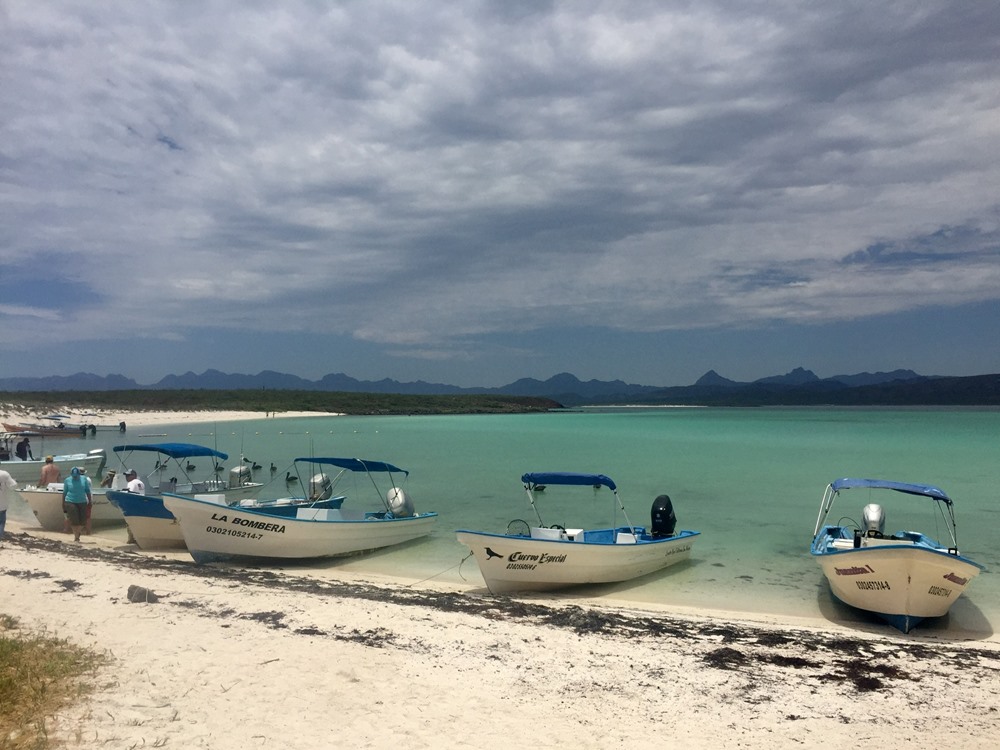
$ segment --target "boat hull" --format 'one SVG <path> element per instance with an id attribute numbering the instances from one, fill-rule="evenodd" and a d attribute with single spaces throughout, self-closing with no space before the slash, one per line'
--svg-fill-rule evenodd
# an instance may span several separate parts
<path id="1" fill-rule="evenodd" d="M 64 530 L 65 522 L 61 489 L 33 489 L 20 490 L 20 494 L 32 511 L 42 528 L 48 531 L 60 532 Z M 92 527 L 104 527 L 121 525 L 124 521 L 121 511 L 110 503 L 104 489 L 94 489 L 92 493 L 91 522 Z"/>
<path id="2" fill-rule="evenodd" d="M 120 509 L 134 541 L 142 549 L 182 549 L 186 546 L 181 528 L 177 520 L 165 507 L 161 495 L 142 495 L 121 491 L 108 491 L 108 500 Z M 227 488 L 216 494 L 224 496 L 225 504 L 249 500 L 259 489 L 260 485 Z M 270 506 L 281 513 L 281 506 L 275 505 Z"/>
<path id="3" fill-rule="evenodd" d="M 944 616 L 982 568 L 965 558 L 947 551 L 909 544 L 889 544 L 835 551 L 813 551 L 835 597 L 850 606 L 874 613 L 906 633 L 923 619 Z"/>
<path id="4" fill-rule="evenodd" d="M 558 538 L 534 538 L 541 533 L 556 531 L 547 529 L 532 529 L 532 537 L 460 530 L 456 534 L 458 541 L 469 548 L 476 560 L 487 586 L 492 593 L 507 593 L 554 590 L 573 586 L 627 581 L 655 572 L 688 560 L 694 539 L 700 532 L 680 531 L 675 536 L 653 539 L 640 532 L 637 543 L 615 543 L 618 534 L 623 533 L 630 538 L 630 530 L 626 527 L 618 529 L 558 532 Z M 606 538 L 606 541 L 591 541 L 587 539 Z"/>
<path id="5" fill-rule="evenodd" d="M 91 453 L 84 453 L 57 455 L 53 457 L 53 462 L 59 469 L 63 477 L 69 476 L 72 468 L 79 467 L 85 469 L 96 485 L 100 480 L 107 458 L 103 451 L 96 451 Z M 7 471 L 18 485 L 34 488 L 39 480 L 42 468 L 45 464 L 45 460 L 9 460 L 0 462 L 0 469 Z"/>
<path id="6" fill-rule="evenodd" d="M 334 510 L 311 510 L 316 517 L 336 518 L 341 520 L 313 520 L 277 517 L 236 507 L 225 507 L 192 498 L 167 495 L 163 498 L 165 508 L 178 519 L 187 548 L 197 563 L 238 560 L 299 560 L 342 556 L 396 545 L 427 535 L 437 521 L 437 513 L 427 513 L 404 518 L 377 518 L 372 514 Z"/>

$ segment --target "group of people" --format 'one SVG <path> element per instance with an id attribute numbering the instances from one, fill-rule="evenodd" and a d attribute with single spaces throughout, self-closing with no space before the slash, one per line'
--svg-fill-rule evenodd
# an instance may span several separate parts
<path id="1" fill-rule="evenodd" d="M 86 474 L 86 470 L 79 467 L 73 467 L 68 478 L 62 482 L 62 500 L 65 519 L 64 531 L 73 533 L 75 542 L 79 542 L 81 534 L 91 534 L 91 511 L 93 503 L 93 493 L 91 480 Z M 10 500 L 10 492 L 16 489 L 17 484 L 8 471 L 0 469 L 0 542 L 3 539 Z M 60 469 L 54 461 L 54 456 L 47 456 L 41 470 L 38 486 L 46 489 L 51 484 L 62 481 Z M 144 495 L 147 488 L 135 469 L 126 471 L 127 491 Z"/>

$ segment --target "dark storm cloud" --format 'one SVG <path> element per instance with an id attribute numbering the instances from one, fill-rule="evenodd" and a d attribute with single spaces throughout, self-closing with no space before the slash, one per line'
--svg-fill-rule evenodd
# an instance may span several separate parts
<path id="1" fill-rule="evenodd" d="M 885 4 L 663 3 L 210 3 L 197 6 L 78 3 L 6 5 L 0 36 L 5 85 L 0 88 L 0 199 L 3 203 L 1 269 L 30 269 L 24 283 L 55 282 L 90 291 L 39 298 L 26 311 L 23 295 L 0 300 L 7 346 L 100 336 L 112 326 L 119 335 L 192 337 L 206 318 L 235 330 L 343 335 L 426 360 L 496 350 L 490 338 L 565 326 L 647 332 L 843 321 L 928 307 L 995 300 L 1000 290 L 997 218 L 1000 11 L 990 4 L 902 3 Z M 66 314 L 81 296 L 94 302 L 82 314 Z M 19 263 L 54 256 L 59 263 Z"/>

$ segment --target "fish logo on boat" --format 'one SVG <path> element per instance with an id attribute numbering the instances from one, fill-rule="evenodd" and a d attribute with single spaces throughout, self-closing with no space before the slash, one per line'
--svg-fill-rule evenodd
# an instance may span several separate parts
<path id="1" fill-rule="evenodd" d="M 494 558 L 502 559 L 504 556 L 494 551 L 489 547 L 485 547 L 485 551 L 487 555 L 487 560 Z"/>

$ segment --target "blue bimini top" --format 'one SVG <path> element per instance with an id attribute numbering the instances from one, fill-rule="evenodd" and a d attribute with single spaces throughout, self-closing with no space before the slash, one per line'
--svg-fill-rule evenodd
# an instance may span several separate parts
<path id="1" fill-rule="evenodd" d="M 547 485 L 600 486 L 605 486 L 616 491 L 616 483 L 609 477 L 602 474 L 589 474 L 562 472 L 543 472 L 539 473 L 525 473 L 520 480 L 526 485 Z"/>
<path id="2" fill-rule="evenodd" d="M 846 489 L 859 488 L 889 489 L 903 493 L 927 497 L 940 501 L 950 506 L 954 502 L 939 488 L 928 485 L 906 483 L 884 480 L 852 478 L 842 478 L 831 482 L 831 488 L 836 492 Z"/>
<path id="3" fill-rule="evenodd" d="M 386 462 L 368 460 L 353 458 L 321 457 L 300 457 L 293 460 L 297 463 L 311 463 L 335 466 L 355 472 L 373 473 L 374 472 L 401 473 L 408 476 L 409 472 Z"/>
<path id="4" fill-rule="evenodd" d="M 145 451 L 159 453 L 175 459 L 208 456 L 212 456 L 224 460 L 228 460 L 228 454 L 206 447 L 195 444 L 181 443 L 162 443 L 160 444 L 142 444 L 115 446 L 112 450 L 116 452 L 133 451 Z"/>

